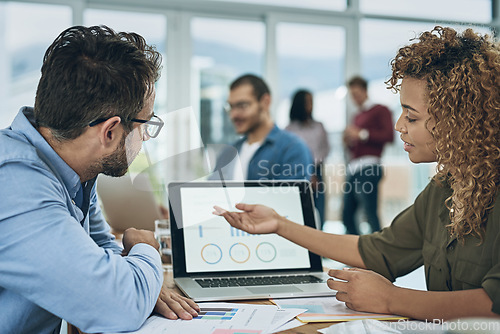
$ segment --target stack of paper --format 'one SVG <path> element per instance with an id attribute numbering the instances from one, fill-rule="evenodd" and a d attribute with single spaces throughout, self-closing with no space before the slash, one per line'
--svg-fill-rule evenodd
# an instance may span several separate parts
<path id="1" fill-rule="evenodd" d="M 354 311 L 346 307 L 344 303 L 337 300 L 336 297 L 318 297 L 314 298 L 304 298 L 282 299 L 276 299 L 270 300 L 281 308 L 303 308 L 307 309 L 307 312 L 297 316 L 297 319 L 305 323 L 312 322 L 325 322 L 346 321 L 364 319 L 391 320 L 406 319 L 406 317 L 402 317 L 397 315 L 369 313 Z"/>
<path id="2" fill-rule="evenodd" d="M 198 317 L 192 320 L 170 320 L 160 316 L 153 316 L 149 318 L 139 330 L 129 333 L 140 334 L 205 333 L 210 334 L 232 334 L 237 333 L 260 334 L 272 333 L 296 327 L 303 324 L 296 320 L 292 320 L 298 315 L 306 311 L 306 309 L 290 309 L 286 308 L 280 309 L 273 305 L 240 304 L 238 303 L 199 303 L 201 310 Z"/>

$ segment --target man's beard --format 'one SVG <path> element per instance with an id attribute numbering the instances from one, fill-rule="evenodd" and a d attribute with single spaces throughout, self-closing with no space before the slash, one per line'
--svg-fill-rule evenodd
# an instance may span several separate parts
<path id="1" fill-rule="evenodd" d="M 263 122 L 261 118 L 262 118 L 263 108 L 259 107 L 258 112 L 258 114 L 254 116 L 255 117 L 251 119 L 251 122 L 248 128 L 245 132 L 245 135 L 247 135 L 253 132 L 261 126 Z"/>
<path id="2" fill-rule="evenodd" d="M 121 140 L 116 151 L 104 157 L 97 161 L 88 168 L 82 180 L 87 180 L 91 179 L 95 177 L 101 173 L 113 177 L 120 177 L 126 174 L 131 163 L 137 155 L 139 153 L 140 149 L 135 152 L 134 153 L 132 149 L 128 150 L 127 147 L 127 141 L 128 135 L 123 135 Z"/>
<path id="3" fill-rule="evenodd" d="M 101 163 L 101 170 L 100 172 L 106 175 L 114 177 L 118 177 L 122 176 L 127 172 L 129 165 L 127 157 L 126 144 L 126 136 L 124 135 L 119 145 L 119 149 L 109 155 L 102 158 Z"/>
<path id="4" fill-rule="evenodd" d="M 128 163 L 125 149 L 124 148 L 102 159 L 102 164 L 103 174 L 114 177 L 119 177 L 125 175 L 128 169 L 129 165 Z"/>
<path id="5" fill-rule="evenodd" d="M 129 166 L 127 158 L 126 145 L 126 135 L 123 136 L 118 146 L 119 147 L 116 151 L 109 155 L 104 157 L 99 161 L 92 165 L 88 170 L 88 178 L 94 177 L 100 173 L 110 176 L 115 177 L 123 176 L 127 171 Z"/>

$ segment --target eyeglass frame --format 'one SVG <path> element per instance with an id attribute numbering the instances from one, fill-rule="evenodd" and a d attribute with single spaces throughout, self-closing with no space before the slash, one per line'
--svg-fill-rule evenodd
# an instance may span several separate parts
<path id="1" fill-rule="evenodd" d="M 146 120 L 138 119 L 134 118 L 129 120 L 131 122 L 135 122 L 143 124 L 149 124 L 157 126 L 157 128 L 156 132 L 152 135 L 148 132 L 147 126 L 145 130 L 149 140 L 149 138 L 156 138 L 159 134 L 161 130 L 164 125 L 164 121 L 158 116 L 154 113 L 152 117 L 150 120 Z M 108 118 L 100 118 L 88 124 L 89 127 L 92 127 L 101 123 L 104 122 L 112 117 L 116 116 L 112 116 Z M 152 119 L 157 119 L 158 121 L 154 120 Z"/>
<path id="2" fill-rule="evenodd" d="M 230 113 L 233 110 L 237 110 L 243 112 L 244 112 L 256 101 L 240 101 L 232 105 L 228 102 L 225 103 L 223 107 L 223 108 L 226 113 Z"/>

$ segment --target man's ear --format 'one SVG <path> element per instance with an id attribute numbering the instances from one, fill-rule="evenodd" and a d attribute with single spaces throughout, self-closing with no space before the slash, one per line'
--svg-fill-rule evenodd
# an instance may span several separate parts
<path id="1" fill-rule="evenodd" d="M 121 119 L 119 116 L 113 116 L 104 122 L 100 124 L 99 139 L 100 137 L 101 144 L 105 146 L 112 145 L 117 141 L 121 140 L 124 128 L 121 125 L 120 127 Z"/>
<path id="2" fill-rule="evenodd" d="M 269 93 L 264 93 L 266 94 L 263 94 L 260 100 L 260 102 L 266 110 L 268 110 L 270 109 L 271 101 L 271 97 Z"/>

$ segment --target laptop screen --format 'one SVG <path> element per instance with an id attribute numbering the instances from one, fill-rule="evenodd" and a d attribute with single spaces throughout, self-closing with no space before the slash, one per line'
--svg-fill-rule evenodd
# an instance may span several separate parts
<path id="1" fill-rule="evenodd" d="M 169 195 L 171 207 L 172 233 L 173 247 L 177 249 L 174 255 L 181 256 L 187 274 L 194 273 L 281 270 L 286 269 L 311 269 L 311 260 L 309 251 L 275 234 L 253 235 L 234 228 L 223 218 L 212 214 L 214 205 L 233 211 L 238 211 L 235 207 L 236 203 L 263 204 L 272 208 L 279 214 L 298 224 L 309 225 L 314 221 L 311 196 L 308 183 L 303 181 L 289 182 L 259 181 L 255 182 L 227 182 L 223 184 L 219 182 L 191 183 L 169 185 Z M 180 261 L 174 259 L 174 266 Z M 179 197 L 177 201 L 172 197 Z"/>

